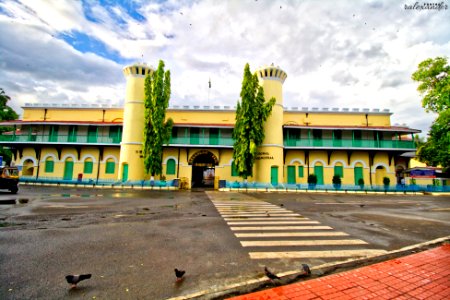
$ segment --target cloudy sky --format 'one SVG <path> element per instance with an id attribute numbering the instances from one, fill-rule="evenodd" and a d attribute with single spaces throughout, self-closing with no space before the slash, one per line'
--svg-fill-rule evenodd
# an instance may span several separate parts
<path id="1" fill-rule="evenodd" d="M 156 67 L 161 58 L 171 72 L 172 90 L 170 105 L 235 105 L 239 97 L 244 66 L 248 62 L 253 71 L 260 66 L 274 64 L 280 66 L 288 75 L 283 87 L 285 107 L 336 107 L 389 109 L 393 112 L 392 123 L 407 124 L 426 133 L 435 116 L 425 112 L 421 105 L 421 98 L 416 90 L 417 84 L 410 79 L 418 64 L 426 58 L 450 55 L 450 1 L 444 1 L 442 10 L 406 9 L 405 6 L 414 6 L 416 0 L 386 1 L 350 1 L 248 0 L 149 1 L 145 0 L 98 1 L 60 0 L 0 0 L 0 86 L 12 99 L 10 104 L 19 114 L 24 103 L 97 103 L 123 105 L 125 86 L 122 68 L 128 64 L 143 61 Z M 212 85 L 208 88 L 209 78 Z"/>

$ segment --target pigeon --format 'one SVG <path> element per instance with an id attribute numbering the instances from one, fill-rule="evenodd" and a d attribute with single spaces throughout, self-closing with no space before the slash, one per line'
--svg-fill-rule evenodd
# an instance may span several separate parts
<path id="1" fill-rule="evenodd" d="M 306 264 L 302 264 L 302 267 L 305 274 L 310 275 L 311 275 L 311 271 L 309 266 Z"/>
<path id="2" fill-rule="evenodd" d="M 182 280 L 183 275 L 185 274 L 185 270 L 179 270 L 176 268 L 174 269 L 175 273 L 176 277 L 177 277 L 176 281 L 178 282 Z"/>
<path id="3" fill-rule="evenodd" d="M 309 277 L 311 275 L 311 271 L 309 266 L 306 264 L 302 264 L 302 269 L 303 273 L 298 276 L 301 277 Z"/>
<path id="4" fill-rule="evenodd" d="M 264 267 L 265 275 L 273 282 L 274 279 L 282 279 L 276 275 L 268 270 L 267 267 Z"/>
<path id="5" fill-rule="evenodd" d="M 83 280 L 90 279 L 92 275 L 90 274 L 82 274 L 80 275 L 69 275 L 65 276 L 66 279 L 69 284 L 71 284 L 72 289 L 73 288 L 76 288 L 77 284 L 81 281 Z"/>

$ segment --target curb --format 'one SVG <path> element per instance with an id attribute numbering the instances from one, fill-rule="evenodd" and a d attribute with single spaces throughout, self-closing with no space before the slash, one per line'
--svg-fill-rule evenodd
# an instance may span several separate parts
<path id="1" fill-rule="evenodd" d="M 390 251 L 384 254 L 378 255 L 368 256 L 336 263 L 328 263 L 317 266 L 311 268 L 313 275 L 305 280 L 312 279 L 328 275 L 335 272 L 340 272 L 381 262 L 430 249 L 442 244 L 450 242 L 450 235 L 444 237 Z M 229 297 L 236 296 L 262 290 L 268 287 L 271 288 L 297 282 L 303 273 L 298 270 L 294 270 L 276 274 L 282 278 L 282 284 L 276 286 L 268 285 L 268 281 L 266 277 L 247 280 L 239 283 L 231 284 L 224 286 L 215 287 L 207 290 L 203 290 L 189 294 L 166 299 L 167 300 L 209 299 L 222 299 Z"/>

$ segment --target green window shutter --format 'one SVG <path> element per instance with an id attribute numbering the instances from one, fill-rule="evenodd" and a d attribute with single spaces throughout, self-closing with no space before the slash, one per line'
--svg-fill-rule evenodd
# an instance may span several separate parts
<path id="1" fill-rule="evenodd" d="M 68 142 L 76 142 L 77 140 L 77 126 L 69 126 Z"/>
<path id="2" fill-rule="evenodd" d="M 45 171 L 46 173 L 50 173 L 54 172 L 54 161 L 50 160 L 46 160 L 45 163 Z"/>
<path id="3" fill-rule="evenodd" d="M 288 180 L 288 184 L 294 184 L 296 183 L 295 176 L 295 166 L 288 166 L 287 169 Z"/>
<path id="4" fill-rule="evenodd" d="M 175 160 L 173 159 L 169 159 L 167 162 L 166 170 L 166 174 L 169 175 L 174 175 L 175 173 L 175 165 L 176 167 Z"/>
<path id="5" fill-rule="evenodd" d="M 91 161 L 85 161 L 84 164 L 84 168 L 83 173 L 88 174 L 92 174 L 93 170 L 93 162 Z"/>
<path id="6" fill-rule="evenodd" d="M 237 176 L 239 175 L 235 164 L 233 160 L 231 168 L 231 176 Z"/>
<path id="7" fill-rule="evenodd" d="M 334 169 L 334 175 L 336 176 L 340 176 L 338 177 L 343 178 L 343 166 L 335 166 Z"/>
<path id="8" fill-rule="evenodd" d="M 49 131 L 50 129 L 49 138 L 49 142 L 57 142 L 58 140 L 58 125 L 51 125 Z"/>
<path id="9" fill-rule="evenodd" d="M 354 173 L 355 185 L 359 185 L 358 184 L 359 179 L 363 179 L 363 168 L 361 167 L 355 167 L 354 169 Z"/>
<path id="10" fill-rule="evenodd" d="M 322 185 L 324 184 L 323 175 L 323 166 L 314 166 L 314 174 L 316 175 L 317 179 L 317 183 L 318 185 Z"/>
<path id="11" fill-rule="evenodd" d="M 298 177 L 303 178 L 304 176 L 304 166 L 298 166 Z"/>
<path id="12" fill-rule="evenodd" d="M 109 160 L 106 164 L 106 168 L 105 173 L 108 174 L 114 174 L 115 170 L 115 162 L 109 162 Z"/>

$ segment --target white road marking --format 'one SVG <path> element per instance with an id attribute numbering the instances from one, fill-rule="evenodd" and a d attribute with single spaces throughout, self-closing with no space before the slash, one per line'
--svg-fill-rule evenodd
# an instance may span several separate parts
<path id="1" fill-rule="evenodd" d="M 225 221 L 261 221 L 266 220 L 264 221 L 275 220 L 309 220 L 309 218 L 299 216 L 297 217 L 270 217 L 264 216 L 266 217 L 240 217 L 228 218 L 224 218 Z"/>
<path id="2" fill-rule="evenodd" d="M 293 241 L 289 240 L 269 241 L 242 241 L 240 242 L 243 247 L 262 247 L 285 246 L 310 246 L 341 245 L 364 245 L 369 243 L 364 241 L 356 239 L 348 239 L 344 240 L 301 240 Z"/>
<path id="3" fill-rule="evenodd" d="M 363 249 L 361 250 L 335 250 L 313 251 L 301 251 L 279 252 L 250 252 L 249 254 L 252 259 L 269 259 L 292 258 L 333 258 L 356 257 L 378 255 L 388 253 L 384 250 L 374 249 Z"/>
<path id="4" fill-rule="evenodd" d="M 250 226 L 246 227 L 230 227 L 231 230 L 236 231 L 257 231 L 276 230 L 314 230 L 333 229 L 332 227 L 326 226 L 259 226 L 255 227 Z"/>
<path id="5" fill-rule="evenodd" d="M 273 225 L 292 224 L 320 224 L 320 222 L 316 221 L 272 221 L 269 217 L 267 221 L 261 221 L 237 222 L 228 222 L 228 225 Z"/>
<path id="6" fill-rule="evenodd" d="M 334 231 L 328 232 L 329 231 L 325 232 L 281 232 L 253 233 L 235 233 L 235 236 L 239 238 L 254 237 L 262 238 L 271 237 L 329 237 L 342 236 L 346 236 L 350 235 L 344 232 L 332 232 Z"/>
<path id="7" fill-rule="evenodd" d="M 245 213 L 247 214 L 224 214 L 221 216 L 225 218 L 234 217 L 253 217 L 251 216 L 260 217 L 267 217 L 267 214 L 258 214 L 260 213 L 255 214 L 251 214 Z M 299 214 L 293 213 L 273 213 L 271 214 L 269 213 L 270 216 L 268 218 L 272 216 L 276 217 L 287 216 L 300 216 Z"/>
<path id="8" fill-rule="evenodd" d="M 233 201 L 225 200 L 212 201 L 218 211 L 238 239 L 256 239 L 240 241 L 242 247 L 262 247 L 258 249 L 266 247 L 288 247 L 308 247 L 309 251 L 249 252 L 250 259 L 276 259 L 299 258 L 339 258 L 368 256 L 386 253 L 386 250 L 370 249 L 353 249 L 357 246 L 369 244 L 363 240 L 350 238 L 348 233 L 336 231 L 331 226 L 315 225 L 306 224 L 320 224 L 320 222 L 312 220 L 281 206 L 258 200 Z M 338 246 L 342 248 L 354 248 L 347 250 L 319 250 L 327 246 Z M 341 203 L 316 203 L 320 204 L 343 204 Z M 340 239 L 335 237 L 345 237 Z"/>

